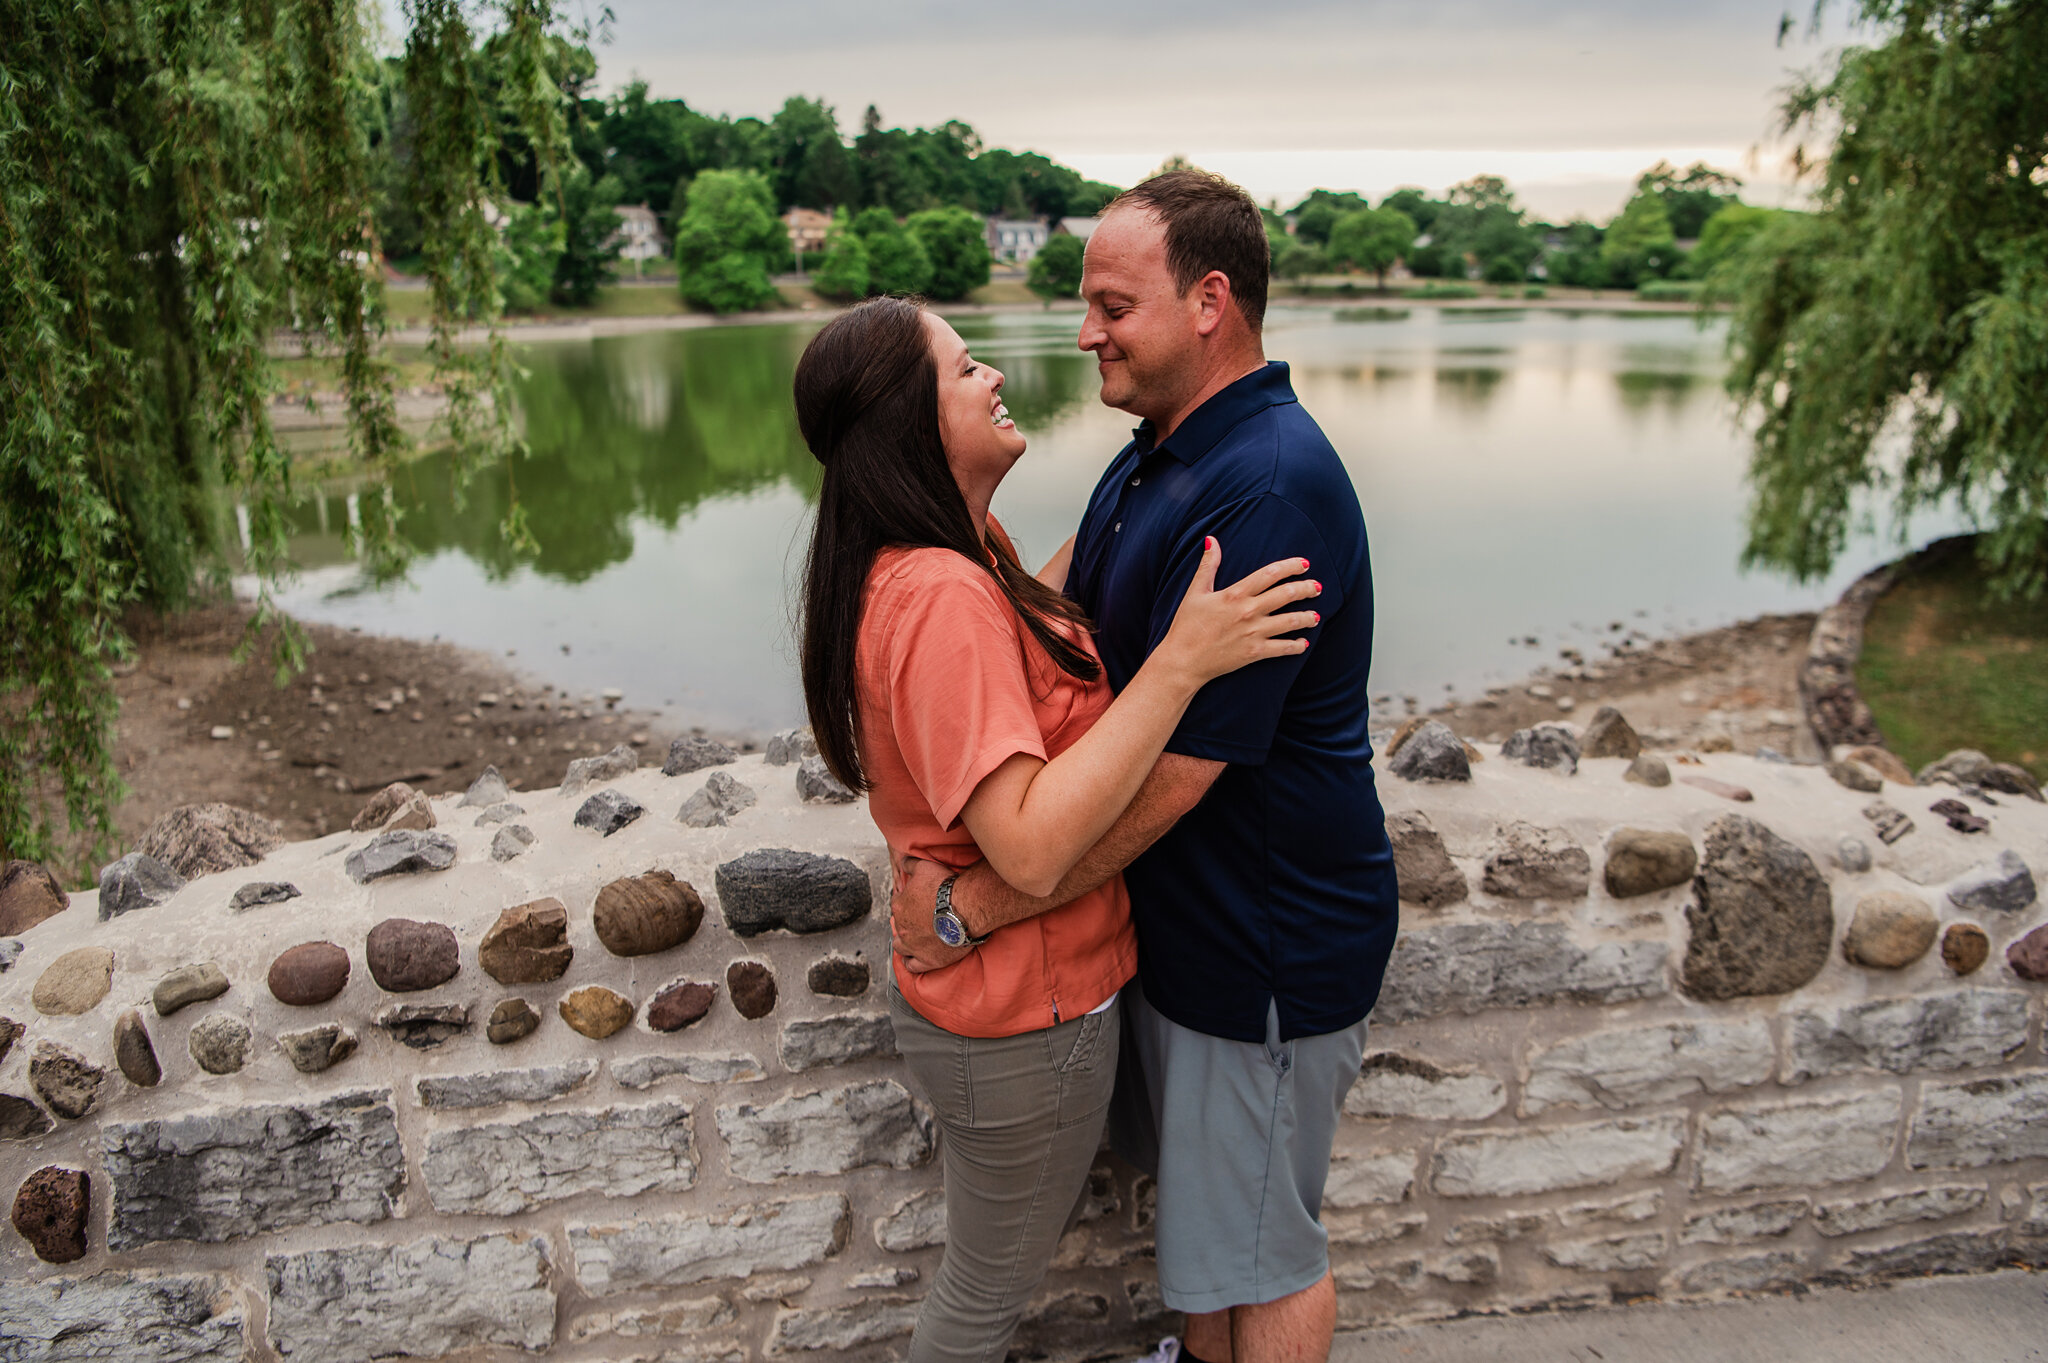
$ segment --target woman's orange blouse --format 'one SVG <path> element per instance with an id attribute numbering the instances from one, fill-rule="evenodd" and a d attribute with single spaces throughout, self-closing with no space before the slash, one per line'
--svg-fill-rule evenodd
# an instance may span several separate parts
<path id="1" fill-rule="evenodd" d="M 959 814 L 980 782 L 1014 754 L 1054 759 L 1088 731 L 1114 699 L 1106 680 L 1082 681 L 1062 671 L 1030 633 L 987 572 L 949 549 L 885 550 L 870 573 L 857 654 L 863 764 L 872 784 L 869 809 L 898 863 L 907 854 L 962 870 L 983 858 Z M 1012 1036 L 1084 1015 L 1109 999 L 1135 972 L 1136 946 L 1123 879 L 1119 876 L 1067 905 L 994 931 L 987 942 L 944 970 L 912 975 L 893 955 L 897 984 L 919 1015 L 956 1034 L 978 1037 Z M 1072 637 L 1092 654 L 1092 640 L 1076 629 Z"/>

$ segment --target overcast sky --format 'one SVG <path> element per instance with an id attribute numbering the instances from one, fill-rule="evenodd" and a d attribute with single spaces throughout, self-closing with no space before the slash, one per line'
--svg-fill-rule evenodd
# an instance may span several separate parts
<path id="1" fill-rule="evenodd" d="M 613 0 L 612 40 L 596 49 L 607 92 L 637 78 L 706 112 L 769 116 L 792 92 L 825 98 L 851 135 L 870 102 L 893 127 L 966 120 L 992 145 L 1041 151 L 1096 177 L 1126 185 L 1174 152 L 1234 178 L 1260 197 L 1292 201 L 1316 185 L 1380 192 L 1408 183 L 1436 190 L 1478 172 L 1504 173 L 1537 212 L 1556 217 L 1616 212 L 1637 172 L 1661 156 L 1680 164 L 1701 158 L 1744 175 L 1767 202 L 1782 179 L 1782 147 L 1773 139 L 1777 91 L 1843 39 L 1839 24 L 1816 39 L 1807 29 L 1808 0 L 1792 0 L 1799 23 L 1781 48 L 1776 37 L 1787 0 L 1328 0 L 1171 0 L 1041 0 L 1024 6 L 901 0 L 885 5 L 733 0 L 718 4 Z"/>

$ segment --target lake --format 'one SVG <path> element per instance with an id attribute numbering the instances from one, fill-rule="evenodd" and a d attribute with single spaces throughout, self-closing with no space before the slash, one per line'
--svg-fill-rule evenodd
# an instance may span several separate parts
<path id="1" fill-rule="evenodd" d="M 1400 307 L 1275 307 L 1267 322 L 1268 355 L 1291 363 L 1297 392 L 1340 452 L 1355 481 L 1371 532 L 1378 614 L 1371 692 L 1424 705 L 1523 676 L 1567 645 L 1588 650 L 1623 629 L 1665 635 L 1824 603 L 1850 578 L 1896 552 L 1885 539 L 1857 538 L 1828 582 L 1803 585 L 1738 567 L 1747 445 L 1721 387 L 1723 327 L 1680 314 Z M 533 562 L 517 563 L 498 542 L 509 472 L 488 471 L 457 498 L 445 457 L 417 460 L 395 489 L 419 560 L 404 584 L 365 589 L 340 554 L 347 485 L 324 487 L 295 512 L 303 574 L 282 597 L 303 618 L 486 649 L 573 693 L 619 686 L 632 706 L 666 711 L 669 722 L 759 733 L 802 721 L 790 608 L 818 476 L 790 411 L 789 376 L 814 323 L 710 327 L 521 346 L 518 403 L 531 453 L 509 469 L 542 547 Z M 1074 529 L 1094 483 L 1135 422 L 1097 402 L 1093 359 L 1073 348 L 1078 313 L 1012 312 L 955 319 L 977 356 L 1006 372 L 1006 402 L 1031 445 L 994 507 L 1034 564 Z"/>

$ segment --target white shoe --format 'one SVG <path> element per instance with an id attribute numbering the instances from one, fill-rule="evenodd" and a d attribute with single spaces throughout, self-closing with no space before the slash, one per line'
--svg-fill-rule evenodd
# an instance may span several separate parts
<path id="1" fill-rule="evenodd" d="M 1181 1342 L 1175 1337 L 1168 1336 L 1162 1339 L 1155 1350 L 1132 1361 L 1132 1363 L 1176 1363 L 1181 1354 Z"/>

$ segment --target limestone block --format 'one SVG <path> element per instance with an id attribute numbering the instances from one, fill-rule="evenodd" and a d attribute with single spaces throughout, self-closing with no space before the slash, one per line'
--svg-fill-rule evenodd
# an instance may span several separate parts
<path id="1" fill-rule="evenodd" d="M 927 1162 L 933 1151 L 933 1119 L 913 1102 L 908 1090 L 891 1078 L 817 1092 L 798 1093 L 761 1106 L 748 1103 L 722 1105 L 716 1109 L 716 1126 L 727 1144 L 730 1171 L 743 1182 L 766 1183 L 795 1174 L 839 1174 L 874 1165 L 906 1170 Z"/>
<path id="2" fill-rule="evenodd" d="M 782 1066 L 794 1073 L 822 1067 L 898 1055 L 892 1021 L 887 1013 L 866 1014 L 844 1014 L 790 1022 L 783 1027 L 778 1048 Z"/>
<path id="3" fill-rule="evenodd" d="M 758 1273 L 783 1272 L 819 1264 L 845 1247 L 850 1222 L 849 1205 L 843 1193 L 828 1194 L 744 1205 L 724 1214 L 671 1216 L 609 1224 L 570 1224 L 567 1231 L 576 1277 L 586 1291 L 596 1297 L 645 1289 L 670 1288 L 720 1278 L 748 1278 Z"/>
<path id="4" fill-rule="evenodd" d="M 1798 1253 L 1791 1251 L 1773 1251 L 1764 1253 L 1698 1264 L 1686 1270 L 1680 1280 L 1680 1290 L 1691 1295 L 1723 1291 L 1756 1291 L 1798 1283 L 1806 1276 L 1804 1261 Z"/>
<path id="5" fill-rule="evenodd" d="M 613 1077 L 621 1086 L 635 1090 L 645 1089 L 667 1077 L 680 1076 L 695 1083 L 716 1084 L 759 1081 L 766 1078 L 766 1072 L 755 1057 L 742 1053 L 719 1054 L 658 1054 L 613 1061 L 611 1067 Z"/>
<path id="6" fill-rule="evenodd" d="M 1662 1212 L 1663 1196 L 1661 1191 L 1649 1190 L 1617 1200 L 1577 1204 L 1565 1207 L 1557 1213 L 1559 1224 L 1567 1229 L 1578 1229 L 1589 1225 L 1612 1224 L 1633 1224 L 1655 1219 Z"/>
<path id="7" fill-rule="evenodd" d="M 1698 1092 L 1723 1092 L 1767 1082 L 1776 1060 L 1768 1022 L 1761 1017 L 1721 1022 L 1674 1022 L 1602 1032 L 1557 1043 L 1532 1055 L 1523 1100 L 1523 1112 L 1531 1116 L 1560 1105 L 1617 1109 L 1672 1100 Z"/>
<path id="8" fill-rule="evenodd" d="M 117 1360 L 121 1363 L 244 1363 L 249 1356 L 239 1304 L 222 1279 L 209 1276 L 101 1272 L 87 1277 L 31 1279 L 19 1274 L 0 1279 L 0 1347 L 9 1363 L 83 1363 L 87 1360 Z"/>
<path id="9" fill-rule="evenodd" d="M 1822 1236 L 1837 1237 L 1903 1224 L 1945 1219 L 1977 1210 L 1986 1202 L 1986 1190 L 1980 1186 L 1944 1185 L 1873 1197 L 1822 1203 L 1814 1209 L 1813 1223 Z"/>
<path id="10" fill-rule="evenodd" d="M 1889 1087 L 1844 1098 L 1777 1104 L 1755 1104 L 1708 1114 L 1701 1122 L 1696 1183 L 1705 1192 L 1728 1193 L 1839 1182 L 1874 1176 L 1890 1162 L 1903 1102 L 1900 1089 Z"/>
<path id="11" fill-rule="evenodd" d="M 1543 1257 L 1558 1267 L 1596 1272 L 1635 1271 L 1657 1267 L 1666 1256 L 1666 1238 L 1662 1231 L 1645 1231 L 1626 1235 L 1585 1240 L 1553 1242 L 1542 1247 Z"/>
<path id="12" fill-rule="evenodd" d="M 873 890 L 865 870 L 843 858 L 777 848 L 756 850 L 716 867 L 715 884 L 728 926 L 738 936 L 751 937 L 774 929 L 809 934 L 841 927 L 865 917 L 873 906 Z"/>
<path id="13" fill-rule="evenodd" d="M 1416 1176 L 1416 1156 L 1413 1150 L 1391 1150 L 1356 1154 L 1340 1153 L 1333 1157 L 1325 1188 L 1324 1201 L 1326 1206 L 1343 1209 L 1397 1203 L 1406 1200 L 1412 1191 Z"/>
<path id="14" fill-rule="evenodd" d="M 1482 887 L 1489 895 L 1516 900 L 1584 898 L 1590 886 L 1591 864 L 1588 852 L 1561 829 L 1538 827 L 1518 819 L 1500 829 L 1483 869 Z"/>
<path id="15" fill-rule="evenodd" d="M 1757 822 L 1736 814 L 1716 818 L 1705 834 L 1706 855 L 1695 883 L 1696 902 L 1687 908 L 1688 944 L 1680 981 L 1680 989 L 1693 998 L 1710 1001 L 1790 992 L 1806 984 L 1825 966 L 1832 948 L 1835 922 L 1829 885 L 1806 853 Z"/>
<path id="16" fill-rule="evenodd" d="M 1907 1164 L 1914 1168 L 1970 1168 L 2022 1159 L 2048 1157 L 2048 1070 L 1953 1083 L 1923 1085 L 1919 1110 L 1914 1117 L 1907 1145 Z"/>
<path id="17" fill-rule="evenodd" d="M 1428 1217 L 1420 1213 L 1391 1216 L 1382 1209 L 1374 1208 L 1352 1211 L 1325 1211 L 1323 1219 L 1330 1244 L 1356 1248 L 1393 1243 L 1418 1234 L 1427 1226 Z"/>
<path id="18" fill-rule="evenodd" d="M 897 1203 L 889 1213 L 875 1220 L 872 1228 L 875 1241 L 884 1250 L 903 1253 L 945 1244 L 948 1238 L 943 1189 L 927 1189 Z"/>
<path id="19" fill-rule="evenodd" d="M 1736 1244 L 1785 1235 L 1806 1216 L 1810 1206 L 1806 1198 L 1793 1198 L 1718 1209 L 1687 1216 L 1680 1233 L 1680 1244 Z"/>
<path id="20" fill-rule="evenodd" d="M 843 1306 L 808 1309 L 785 1309 L 777 1312 L 766 1349 L 770 1355 L 826 1350 L 836 1353 L 884 1340 L 910 1335 L 916 1323 L 920 1302 L 900 1296 L 878 1296 L 859 1300 Z"/>
<path id="21" fill-rule="evenodd" d="M 688 1108 L 677 1101 L 593 1111 L 551 1111 L 517 1122 L 439 1131 L 430 1136 L 421 1167 L 430 1202 L 442 1212 L 500 1216 L 523 1213 L 551 1201 L 587 1194 L 626 1198 L 650 1191 L 682 1192 L 695 1185 L 697 1165 Z"/>
<path id="22" fill-rule="evenodd" d="M 1522 1212 L 1493 1217 L 1470 1218 L 1453 1223 L 1445 1237 L 1447 1243 L 1454 1245 L 1479 1242 L 1498 1242 L 1511 1243 L 1526 1239 L 1547 1229 L 1551 1223 L 1548 1215 L 1540 1212 Z"/>
<path id="23" fill-rule="evenodd" d="M 580 1059 L 560 1064 L 521 1069 L 496 1070 L 464 1075 L 422 1076 L 415 1081 L 419 1103 L 430 1108 L 472 1108 L 512 1102 L 537 1102 L 555 1098 L 582 1086 L 597 1072 L 598 1062 L 593 1059 Z"/>
<path id="24" fill-rule="evenodd" d="M 1841 1268 L 1851 1276 L 1872 1278 L 1917 1277 L 1932 1273 L 1983 1272 L 1999 1267 L 2007 1263 L 2006 1230 L 1999 1229 L 1953 1232 L 1892 1246 L 1851 1249 Z"/>
<path id="25" fill-rule="evenodd" d="M 1785 1082 L 1794 1083 L 1818 1076 L 1871 1069 L 1902 1073 L 1917 1069 L 1952 1069 L 2000 1064 L 2026 1045 L 2029 996 L 2019 990 L 1965 989 L 1805 1009 L 1791 1015 Z"/>
<path id="26" fill-rule="evenodd" d="M 347 1222 L 366 1224 L 390 1218 L 405 1184 L 405 1166 L 388 1090 L 361 1090 L 300 1103 L 256 1104 L 209 1109 L 174 1117 L 103 1125 L 102 1154 L 111 1186 L 108 1246 L 118 1252 L 169 1239 L 216 1243 L 294 1226 Z"/>
<path id="27" fill-rule="evenodd" d="M 1508 1196 L 1607 1185 L 1627 1178 L 1663 1177 L 1674 1168 L 1685 1140 L 1685 1122 L 1678 1116 L 1640 1120 L 1621 1120 L 1535 1130 L 1457 1135 L 1440 1142 L 1432 1164 L 1431 1187 L 1443 1196 Z"/>
<path id="28" fill-rule="evenodd" d="M 2005 849 L 1994 859 L 1974 867 L 1955 880 L 1948 888 L 1948 898 L 1961 909 L 1979 912 L 2020 912 L 2036 900 L 2036 884 L 2025 861 L 2012 849 Z"/>
<path id="29" fill-rule="evenodd" d="M 628 1338 L 689 1334 L 730 1325 L 736 1320 L 732 1306 L 721 1296 L 684 1299 L 648 1308 L 589 1313 L 579 1318 L 565 1330 L 566 1340 L 578 1342 L 609 1335 Z"/>
<path id="30" fill-rule="evenodd" d="M 1505 1107 L 1505 1085 L 1501 1079 L 1490 1073 L 1442 1069 L 1426 1061 L 1389 1051 L 1366 1056 L 1360 1075 L 1345 1097 L 1343 1111 L 1349 1115 L 1372 1118 L 1413 1118 L 1431 1120 L 1484 1120 Z"/>
<path id="31" fill-rule="evenodd" d="M 1483 923 L 1418 926 L 1400 933 L 1373 1016 L 1376 1022 L 1392 1023 L 1500 1007 L 1529 1007 L 1564 1001 L 1614 1003 L 1664 994 L 1668 947 L 1660 941 L 1607 941 L 1586 948 L 1573 941 L 1565 923 Z"/>
<path id="32" fill-rule="evenodd" d="M 351 1363 L 394 1355 L 432 1357 L 497 1345 L 537 1352 L 553 1343 L 556 1307 L 544 1239 L 525 1235 L 497 1234 L 470 1239 L 429 1238 L 396 1245 L 360 1245 L 268 1256 L 269 1339 L 291 1363 Z"/>

